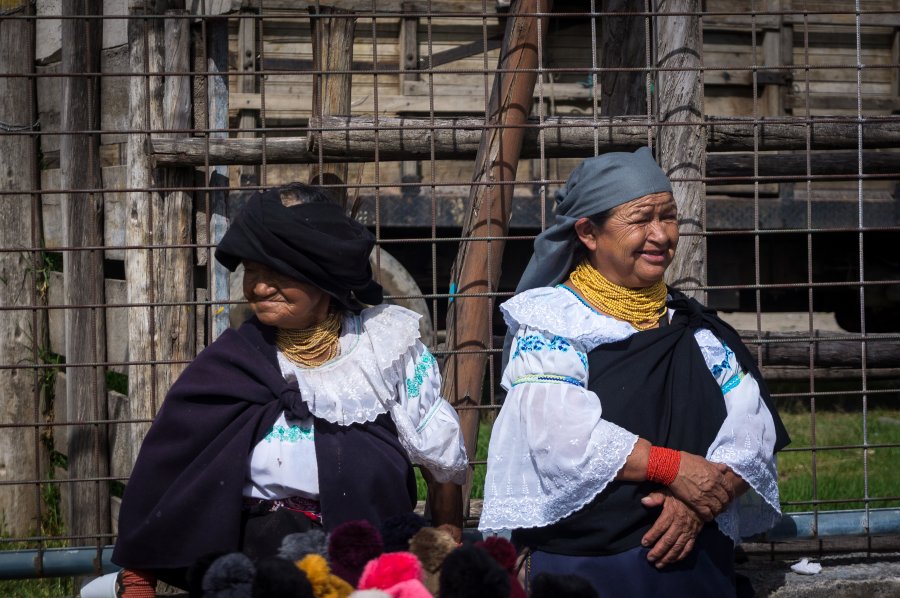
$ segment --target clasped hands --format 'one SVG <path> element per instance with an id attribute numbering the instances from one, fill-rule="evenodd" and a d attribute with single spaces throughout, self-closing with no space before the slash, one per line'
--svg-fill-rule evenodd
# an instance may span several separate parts
<path id="1" fill-rule="evenodd" d="M 641 501 L 646 508 L 662 507 L 662 511 L 653 526 L 642 538 L 642 546 L 651 547 L 648 558 L 658 568 L 680 561 L 692 551 L 697 536 L 705 523 L 711 521 L 727 508 L 738 492 L 736 480 L 740 479 L 727 465 L 708 461 L 696 455 L 683 452 L 677 478 L 663 491 L 653 491 Z"/>

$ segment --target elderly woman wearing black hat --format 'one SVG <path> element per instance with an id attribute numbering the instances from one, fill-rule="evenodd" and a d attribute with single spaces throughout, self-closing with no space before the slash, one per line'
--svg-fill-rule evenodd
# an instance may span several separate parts
<path id="1" fill-rule="evenodd" d="M 284 535 L 319 525 L 328 530 L 349 520 L 366 519 L 378 526 L 385 518 L 412 511 L 416 499 L 413 463 L 421 465 L 437 483 L 464 482 L 468 464 L 455 410 L 440 397 L 440 378 L 435 359 L 419 339 L 418 315 L 399 306 L 382 304 L 382 289 L 373 279 L 368 257 L 375 243 L 370 231 L 348 217 L 317 188 L 296 184 L 255 194 L 234 221 L 216 250 L 216 259 L 232 271 L 242 262 L 245 268 L 243 289 L 254 315 L 238 329 L 226 331 L 187 367 L 169 392 L 143 444 L 122 503 L 114 562 L 126 568 L 125 582 L 139 584 L 141 574 L 184 586 L 184 569 L 206 554 L 241 550 L 255 557 L 275 553 Z M 451 501 L 433 505 L 435 523 L 461 524 L 461 509 Z"/>
<path id="2" fill-rule="evenodd" d="M 502 383 L 508 393 L 491 435 L 481 528 L 484 532 L 511 530 L 514 542 L 530 550 L 526 563 L 530 578 L 542 572 L 576 574 L 589 578 L 601 596 L 734 596 L 733 546 L 740 538 L 764 531 L 780 518 L 780 509 L 774 453 L 789 441 L 752 357 L 735 331 L 708 309 L 662 282 L 678 242 L 677 211 L 670 184 L 646 147 L 632 153 L 612 153 L 583 161 L 574 171 L 558 198 L 555 224 L 536 238 L 534 254 L 513 298 L 501 306 L 510 334 Z"/>

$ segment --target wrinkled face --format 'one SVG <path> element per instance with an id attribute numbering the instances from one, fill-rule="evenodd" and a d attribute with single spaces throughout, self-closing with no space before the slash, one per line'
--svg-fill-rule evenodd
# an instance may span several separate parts
<path id="1" fill-rule="evenodd" d="M 661 280 L 674 256 L 679 237 L 676 205 L 672 193 L 664 192 L 645 196 L 616 207 L 602 227 L 598 227 L 585 217 L 576 222 L 575 228 L 580 240 L 588 250 L 588 256 L 592 266 L 613 283 L 630 288 L 646 288 Z"/>
<path id="2" fill-rule="evenodd" d="M 298 281 L 283 275 L 260 263 L 244 260 L 243 292 L 251 308 L 262 323 L 281 328 L 308 328 L 322 321 L 327 317 L 330 300 L 330 296 L 316 286 Z"/>

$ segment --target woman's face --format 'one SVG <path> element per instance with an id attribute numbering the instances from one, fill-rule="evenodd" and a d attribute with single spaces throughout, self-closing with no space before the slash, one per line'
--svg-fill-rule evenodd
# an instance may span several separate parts
<path id="1" fill-rule="evenodd" d="M 676 204 L 671 193 L 665 192 L 645 196 L 616 207 L 602 227 L 597 227 L 587 217 L 576 221 L 575 229 L 581 241 L 588 250 L 588 257 L 592 266 L 611 282 L 629 288 L 646 288 L 660 281 L 674 256 L 679 237 Z"/>
<path id="2" fill-rule="evenodd" d="M 283 275 L 260 263 L 244 260 L 243 292 L 251 308 L 262 323 L 281 328 L 308 328 L 322 321 L 327 317 L 331 297 L 316 286 L 298 281 Z"/>

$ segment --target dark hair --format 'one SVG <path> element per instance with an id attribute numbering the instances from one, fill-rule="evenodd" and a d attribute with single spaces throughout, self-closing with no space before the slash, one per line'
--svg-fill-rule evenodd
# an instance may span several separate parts
<path id="1" fill-rule="evenodd" d="M 333 204 L 335 200 L 328 190 L 298 182 L 293 182 L 288 184 L 274 188 L 271 190 L 277 192 L 282 203 L 286 207 L 291 207 L 295 205 L 324 202 Z"/>

